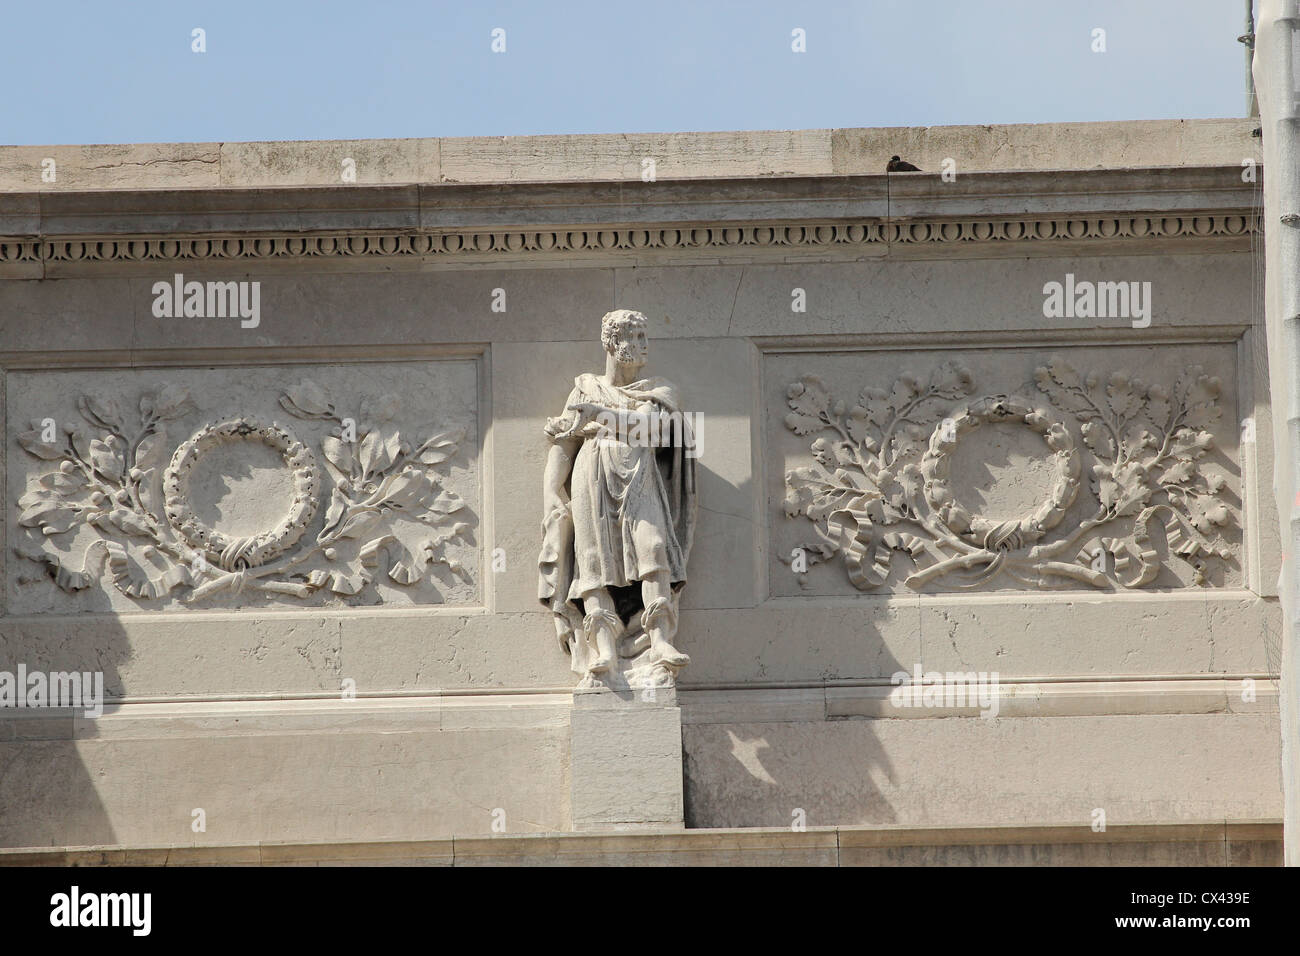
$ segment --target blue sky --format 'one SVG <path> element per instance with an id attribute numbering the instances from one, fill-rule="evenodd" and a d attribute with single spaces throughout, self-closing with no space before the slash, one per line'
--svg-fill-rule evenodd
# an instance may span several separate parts
<path id="1" fill-rule="evenodd" d="M 1242 116 L 1245 108 L 1242 0 L 753 0 L 626 0 L 534 2 L 362 0 L 65 0 L 56 4 L 0 0 L 0 57 L 6 79 L 0 101 L 0 144 L 314 139 L 935 125 Z M 791 30 L 806 30 L 807 53 L 791 52 Z M 191 30 L 206 30 L 206 53 L 191 52 Z M 506 30 L 506 52 L 493 54 L 491 31 Z M 1092 52 L 1092 30 L 1105 29 L 1106 53 Z"/>

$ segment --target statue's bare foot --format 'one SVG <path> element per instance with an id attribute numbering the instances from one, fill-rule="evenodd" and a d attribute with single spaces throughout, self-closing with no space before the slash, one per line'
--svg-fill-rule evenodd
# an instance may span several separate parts
<path id="1" fill-rule="evenodd" d="M 688 655 L 678 650 L 672 645 L 666 641 L 653 642 L 651 647 L 650 660 L 655 663 L 663 664 L 670 667 L 683 667 L 691 663 Z"/>
<path id="2" fill-rule="evenodd" d="M 589 665 L 588 672 L 591 674 L 602 674 L 608 672 L 612 666 L 612 661 L 607 657 L 600 657 Z"/>

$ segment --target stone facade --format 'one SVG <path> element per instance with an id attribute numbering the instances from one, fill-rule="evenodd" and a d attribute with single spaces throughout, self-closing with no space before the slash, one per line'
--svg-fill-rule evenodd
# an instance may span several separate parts
<path id="1" fill-rule="evenodd" d="M 101 672 L 108 701 L 98 719 L 47 709 L 0 710 L 0 847 L 313 845 L 370 842 L 448 841 L 573 832 L 545 853 L 715 853 L 686 834 L 590 850 L 601 831 L 770 827 L 733 846 L 768 860 L 824 848 L 825 827 L 856 834 L 857 863 L 1007 858 L 1050 844 L 1055 861 L 1165 860 L 1164 852 L 1086 850 L 1136 826 L 1149 844 L 1178 843 L 1181 861 L 1221 862 L 1224 820 L 1259 822 L 1233 862 L 1275 862 L 1281 801 L 1276 670 L 1279 554 L 1261 304 L 1259 185 L 1242 175 L 1259 148 L 1247 120 L 1071 126 L 383 142 L 0 149 L 0 351 L 3 360 L 0 671 Z M 653 372 L 671 379 L 699 418 L 698 513 L 673 644 L 690 659 L 671 686 L 580 687 L 537 586 L 549 447 L 545 430 L 582 374 L 601 369 L 600 316 L 618 308 L 646 316 Z M 880 172 L 895 152 L 932 171 L 955 155 L 958 175 Z M 957 850 L 977 827 L 1001 828 L 978 844 L 1022 850 Z M 42 187 L 40 158 L 52 154 L 65 173 Z M 356 158 L 358 182 L 338 183 L 339 158 Z M 656 157 L 657 182 L 641 181 L 642 156 Z M 502 854 L 536 855 L 539 844 L 515 841 Z"/>

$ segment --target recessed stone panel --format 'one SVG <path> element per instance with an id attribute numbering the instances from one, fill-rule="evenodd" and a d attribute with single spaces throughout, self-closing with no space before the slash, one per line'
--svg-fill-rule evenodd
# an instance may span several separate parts
<path id="1" fill-rule="evenodd" d="M 773 353 L 765 361 L 768 508 L 773 544 L 769 583 L 773 596 L 979 591 L 1000 589 L 1114 591 L 1241 587 L 1243 527 L 1235 343 L 1134 346 Z"/>
<path id="2" fill-rule="evenodd" d="M 7 377 L 8 431 L 9 544 L 15 557 L 8 564 L 9 612 L 21 614 L 256 606 L 469 605 L 480 603 L 477 528 L 481 517 L 477 361 L 458 359 L 384 364 L 13 372 Z"/>

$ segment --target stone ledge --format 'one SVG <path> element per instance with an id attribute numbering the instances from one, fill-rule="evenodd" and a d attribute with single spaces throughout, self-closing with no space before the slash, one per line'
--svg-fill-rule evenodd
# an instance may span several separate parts
<path id="1" fill-rule="evenodd" d="M 0 190 L 53 192 L 66 189 L 207 188 L 219 186 L 340 185 L 344 159 L 352 159 L 356 184 L 490 182 L 509 183 L 565 180 L 640 179 L 643 159 L 654 159 L 656 179 L 673 180 L 732 175 L 775 178 L 882 171 L 891 154 L 900 154 L 926 170 L 938 170 L 946 157 L 955 160 L 959 172 L 979 170 L 1041 170 L 1096 166 L 1232 164 L 1260 156 L 1260 141 L 1250 137 L 1258 118 L 1209 119 L 958 126 L 432 138 L 279 142 L 0 146 Z M 42 160 L 57 161 L 56 182 L 42 182 Z"/>
<path id="2" fill-rule="evenodd" d="M 1282 823 L 1274 820 L 1212 820 L 1112 826 L 1098 834 L 1085 825 L 1028 825 L 1020 827 L 922 827 L 876 826 L 813 828 L 803 831 L 767 828 L 679 830 L 628 833 L 603 832 L 457 837 L 442 840 L 340 843 L 265 843 L 241 845 L 124 847 L 120 846 L 0 849 L 0 866 L 407 865 L 1013 865 L 1281 865 Z"/>

